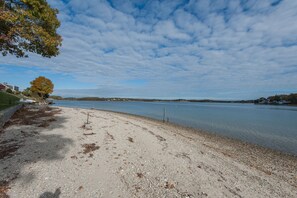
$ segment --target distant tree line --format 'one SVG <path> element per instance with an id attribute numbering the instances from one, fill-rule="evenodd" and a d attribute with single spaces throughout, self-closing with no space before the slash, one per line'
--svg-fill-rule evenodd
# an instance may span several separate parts
<path id="1" fill-rule="evenodd" d="M 266 98 L 262 97 L 254 101 L 254 103 L 259 104 L 295 104 L 293 105 L 297 104 L 297 93 L 291 93 L 293 94 L 285 95 L 286 94 L 270 96 Z"/>
<path id="2" fill-rule="evenodd" d="M 68 97 L 55 96 L 53 95 L 49 97 L 56 100 L 65 100 L 86 101 L 132 101 L 153 102 L 204 102 L 225 103 L 245 103 L 266 104 L 297 104 L 297 93 L 294 94 L 286 95 L 280 95 L 270 96 L 266 98 L 262 97 L 258 99 L 254 100 L 214 100 L 204 99 L 200 100 L 190 99 L 174 99 L 170 100 L 158 99 L 151 99 L 131 98 L 117 98 L 119 97 L 111 98 L 89 97 L 80 97 L 82 98 Z"/>
<path id="3" fill-rule="evenodd" d="M 79 98 L 71 97 L 66 97 L 64 98 L 60 96 L 56 96 L 52 95 L 49 97 L 56 100 L 66 100 L 85 101 L 132 101 L 151 102 L 206 102 L 225 103 L 252 103 L 255 101 L 253 100 L 238 100 L 234 101 L 214 100 L 205 99 L 201 100 L 187 99 L 171 99 L 173 100 L 165 99 L 152 99 L 134 98 L 120 98 L 116 97 L 112 98 L 91 97 L 83 97 Z"/>

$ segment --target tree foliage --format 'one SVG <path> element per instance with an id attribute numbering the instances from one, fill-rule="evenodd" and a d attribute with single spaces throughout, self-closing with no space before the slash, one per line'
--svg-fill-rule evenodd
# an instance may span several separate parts
<path id="1" fill-rule="evenodd" d="M 46 1 L 47 0 L 0 0 L 0 51 L 4 57 L 9 53 L 14 55 L 17 57 L 27 57 L 26 52 L 30 52 L 39 54 L 45 57 L 51 57 L 59 55 L 59 47 L 62 41 L 61 36 L 56 31 L 60 24 L 59 20 L 57 18 L 58 10 L 52 9 Z"/>
<path id="2" fill-rule="evenodd" d="M 296 105 L 297 103 L 297 93 L 292 93 L 288 95 L 285 94 L 281 95 L 279 95 L 269 96 L 267 99 L 263 97 L 256 100 L 255 99 L 255 103 L 260 103 L 262 101 L 267 100 L 267 104 L 269 100 L 269 103 L 273 103 L 282 101 L 286 101 L 290 103 L 288 104 L 292 104 Z"/>
<path id="3" fill-rule="evenodd" d="M 30 95 L 31 97 L 31 92 L 29 87 L 25 89 L 22 91 L 22 94 L 29 97 Z"/>
<path id="4" fill-rule="evenodd" d="M 30 90 L 32 93 L 36 93 L 42 99 L 44 99 L 50 95 L 53 91 L 54 86 L 51 80 L 48 79 L 42 76 L 41 76 L 30 82 L 31 85 Z"/>
<path id="5" fill-rule="evenodd" d="M 12 94 L 14 92 L 9 88 L 5 91 L 8 93 Z"/>

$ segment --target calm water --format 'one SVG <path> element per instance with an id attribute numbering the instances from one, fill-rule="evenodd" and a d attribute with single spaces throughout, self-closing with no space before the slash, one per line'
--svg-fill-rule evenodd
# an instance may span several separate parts
<path id="1" fill-rule="evenodd" d="M 297 107 L 281 106 L 256 105 L 250 104 L 234 104 L 212 103 L 200 103 L 178 102 L 108 102 L 86 101 L 55 101 L 57 106 L 87 108 L 91 108 L 129 113 L 144 116 L 161 120 L 163 119 L 163 109 L 166 108 L 166 114 L 170 122 L 205 130 L 209 132 L 218 134 L 238 139 L 257 144 L 274 149 L 279 150 L 297 155 Z"/>

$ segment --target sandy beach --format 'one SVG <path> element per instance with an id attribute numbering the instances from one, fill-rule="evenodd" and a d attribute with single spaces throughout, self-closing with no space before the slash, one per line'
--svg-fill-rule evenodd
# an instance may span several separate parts
<path id="1" fill-rule="evenodd" d="M 140 117 L 118 113 L 103 111 L 72 108 L 54 107 L 42 109 L 34 107 L 26 107 L 15 114 L 0 133 L 0 197 L 30 198 L 41 197 L 163 197 L 297 197 L 297 157 L 292 156 L 239 141 L 208 134 L 204 132 Z M 89 123 L 87 121 L 89 114 Z"/>

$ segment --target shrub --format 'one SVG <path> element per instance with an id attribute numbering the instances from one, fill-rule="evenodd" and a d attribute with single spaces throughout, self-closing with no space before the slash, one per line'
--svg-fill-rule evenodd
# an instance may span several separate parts
<path id="1" fill-rule="evenodd" d="M 12 94 L 14 92 L 9 88 L 5 91 L 8 93 Z"/>

